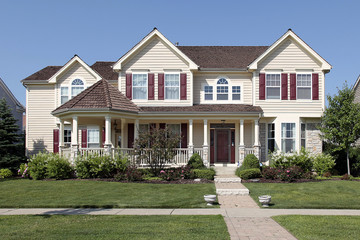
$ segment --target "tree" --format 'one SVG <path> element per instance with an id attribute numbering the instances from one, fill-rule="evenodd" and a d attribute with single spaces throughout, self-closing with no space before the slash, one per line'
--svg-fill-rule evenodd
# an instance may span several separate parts
<path id="1" fill-rule="evenodd" d="M 350 176 L 350 172 L 349 153 L 351 145 L 360 137 L 360 104 L 354 102 L 355 93 L 347 86 L 347 83 L 345 83 L 342 89 L 338 89 L 338 94 L 332 97 L 327 95 L 328 102 L 328 106 L 326 109 L 322 118 L 322 122 L 320 127 L 321 135 L 322 139 L 329 143 L 333 144 L 335 146 L 332 150 L 333 152 L 341 150 L 346 150 L 347 167 L 347 171 Z"/>
<path id="2" fill-rule="evenodd" d="M 167 128 L 161 129 L 150 129 L 150 131 L 145 131 L 139 132 L 139 135 L 134 144 L 136 152 L 138 156 L 138 161 L 145 161 L 150 167 L 152 172 L 156 175 L 162 170 L 166 163 L 170 163 L 176 154 L 177 153 L 173 150 L 178 147 L 181 139 L 180 135 L 173 132 Z"/>
<path id="3" fill-rule="evenodd" d="M 12 114 L 10 107 L 7 104 L 4 98 L 0 100 L 0 168 L 9 168 L 13 170 L 17 168 L 24 159 L 23 135 L 21 134 L 18 126 L 16 123 L 17 121 Z"/>

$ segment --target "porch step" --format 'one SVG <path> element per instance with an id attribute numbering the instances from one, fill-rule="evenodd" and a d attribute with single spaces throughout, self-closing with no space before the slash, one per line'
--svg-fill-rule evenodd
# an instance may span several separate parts
<path id="1" fill-rule="evenodd" d="M 216 183 L 241 183 L 241 178 L 237 177 L 229 177 L 215 176 L 214 181 Z"/>
<path id="2" fill-rule="evenodd" d="M 233 183 L 227 182 L 215 182 L 216 191 L 217 195 L 239 195 L 243 196 L 245 195 L 249 195 L 249 191 L 245 186 L 238 182 L 231 182 Z"/>

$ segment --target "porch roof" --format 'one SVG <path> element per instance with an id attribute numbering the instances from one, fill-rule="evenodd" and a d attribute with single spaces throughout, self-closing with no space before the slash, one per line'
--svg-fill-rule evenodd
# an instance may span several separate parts
<path id="1" fill-rule="evenodd" d="M 132 112 L 136 113 L 140 110 L 135 104 L 124 95 L 115 87 L 113 85 L 109 84 L 107 80 L 102 79 L 83 91 L 81 93 L 62 105 L 55 109 L 51 114 L 55 115 L 66 112 L 72 110 L 77 110 L 81 111 L 86 110 L 95 110 L 99 109 L 104 110 L 112 110 L 119 111 Z"/>
<path id="2" fill-rule="evenodd" d="M 259 113 L 263 112 L 262 108 L 258 106 L 249 105 L 245 104 L 197 104 L 199 105 L 188 106 L 184 106 L 168 107 L 164 106 L 154 107 L 141 107 L 140 109 L 140 113 L 142 112 L 147 113 L 151 112 L 155 112 L 160 113 L 158 112 L 179 113 Z"/>

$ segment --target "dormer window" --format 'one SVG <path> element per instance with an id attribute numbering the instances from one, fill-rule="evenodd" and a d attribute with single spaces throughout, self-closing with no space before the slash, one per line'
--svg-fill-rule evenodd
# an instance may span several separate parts
<path id="1" fill-rule="evenodd" d="M 77 95 L 84 90 L 84 82 L 80 79 L 76 79 L 72 81 L 71 88 L 71 96 L 72 98 Z"/>
<path id="2" fill-rule="evenodd" d="M 228 100 L 228 93 L 229 89 L 228 82 L 225 78 L 220 78 L 217 82 L 217 100 Z"/>

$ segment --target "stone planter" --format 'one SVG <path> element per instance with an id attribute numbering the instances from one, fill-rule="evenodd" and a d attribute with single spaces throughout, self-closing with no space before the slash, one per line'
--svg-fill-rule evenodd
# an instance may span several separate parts
<path id="1" fill-rule="evenodd" d="M 204 199 L 207 203 L 208 206 L 212 206 L 215 201 L 216 203 L 216 195 L 204 195 Z"/>
<path id="2" fill-rule="evenodd" d="M 271 202 L 271 196 L 269 195 L 263 195 L 258 197 L 259 201 L 262 205 L 264 207 L 269 207 L 269 203 Z"/>

